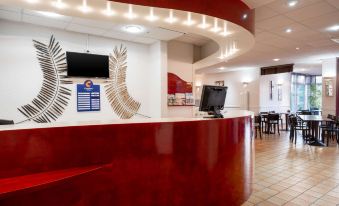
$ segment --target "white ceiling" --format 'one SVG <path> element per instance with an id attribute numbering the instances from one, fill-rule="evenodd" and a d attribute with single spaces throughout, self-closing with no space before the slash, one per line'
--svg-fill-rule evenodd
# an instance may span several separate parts
<path id="1" fill-rule="evenodd" d="M 8 20 L 28 23 L 38 25 L 56 28 L 64 30 L 100 36 L 125 40 L 140 43 L 147 44 L 151 44 L 159 40 L 168 41 L 179 37 L 183 35 L 183 33 L 179 32 L 158 27 L 153 27 L 147 26 L 145 34 L 137 35 L 129 34 L 122 31 L 121 29 L 123 25 L 111 22 L 100 21 L 76 17 L 72 17 L 60 15 L 52 17 L 49 17 L 39 12 L 30 10 L 12 7 L 4 6 L 0 6 L 0 19 L 4 19 Z"/>
<path id="2" fill-rule="evenodd" d="M 175 39 L 177 41 L 183 42 L 191 44 L 198 46 L 202 46 L 210 42 L 211 41 L 210 39 L 203 36 L 192 33 L 187 33 Z"/>
<path id="3" fill-rule="evenodd" d="M 219 64 L 215 67 L 211 67 L 199 72 L 220 72 L 220 67 L 227 67 L 223 72 L 240 68 L 248 68 L 293 63 L 308 65 L 319 65 L 322 59 L 335 57 L 339 57 L 339 45 L 330 39 L 339 36 L 339 31 L 328 31 L 327 28 L 334 25 L 339 25 L 339 0 L 299 0 L 297 5 L 291 8 L 287 5 L 288 0 L 242 0 L 255 9 L 256 15 L 255 36 L 256 44 L 252 50 L 241 56 L 224 63 Z M 288 28 L 292 29 L 291 33 L 284 32 Z M 272 60 L 279 57 L 280 61 L 276 62 Z M 298 46 L 299 50 L 296 49 Z"/>

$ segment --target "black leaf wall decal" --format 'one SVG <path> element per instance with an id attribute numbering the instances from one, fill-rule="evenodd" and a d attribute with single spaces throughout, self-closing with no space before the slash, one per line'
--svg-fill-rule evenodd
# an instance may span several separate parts
<path id="1" fill-rule="evenodd" d="M 37 56 L 41 69 L 43 73 L 43 81 L 41 89 L 37 97 L 32 100 L 31 104 L 25 105 L 17 109 L 28 119 L 24 121 L 32 120 L 39 123 L 46 123 L 54 121 L 62 115 L 70 100 L 71 90 L 61 85 L 68 84 L 72 84 L 72 81 L 67 80 L 65 73 L 67 70 L 66 55 L 62 50 L 58 42 L 56 42 L 54 36 L 51 36 L 50 40 L 48 45 L 45 44 L 38 41 L 33 40 L 34 46 L 36 50 Z"/>

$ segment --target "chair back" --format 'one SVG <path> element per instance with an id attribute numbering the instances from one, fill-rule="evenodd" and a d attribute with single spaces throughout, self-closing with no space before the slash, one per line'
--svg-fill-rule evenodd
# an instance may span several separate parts
<path id="1" fill-rule="evenodd" d="M 279 121 L 280 117 L 281 116 L 277 113 L 271 113 L 267 115 L 269 116 L 268 117 L 269 121 L 275 121 L 275 120 Z"/>
<path id="2" fill-rule="evenodd" d="M 255 116 L 254 121 L 254 123 L 259 124 L 261 124 L 261 116 L 259 115 L 260 116 Z"/>

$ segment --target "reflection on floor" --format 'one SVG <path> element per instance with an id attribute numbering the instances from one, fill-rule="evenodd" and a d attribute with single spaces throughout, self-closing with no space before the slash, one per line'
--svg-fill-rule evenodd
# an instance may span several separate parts
<path id="1" fill-rule="evenodd" d="M 289 132 L 281 132 L 281 135 L 275 135 L 263 136 L 262 140 L 258 139 L 254 140 L 255 148 L 255 171 L 253 183 L 253 192 L 249 200 L 243 206 L 254 205 L 258 205 L 262 206 L 271 205 L 284 205 L 288 206 L 295 205 L 325 205 L 323 206 L 339 205 L 339 149 L 335 143 L 331 144 L 330 147 L 316 147 L 304 145 L 300 137 L 296 145 L 289 142 Z"/>

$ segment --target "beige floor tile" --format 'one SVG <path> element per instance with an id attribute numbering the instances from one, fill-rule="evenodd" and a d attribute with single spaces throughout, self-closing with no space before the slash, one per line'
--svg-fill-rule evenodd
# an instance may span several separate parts
<path id="1" fill-rule="evenodd" d="M 281 136 L 275 135 L 265 135 L 262 140 L 256 138 L 253 142 L 255 150 L 255 163 L 253 185 L 253 192 L 250 198 L 244 205 L 258 205 L 269 206 L 284 205 L 288 206 L 305 205 L 312 205 L 317 206 L 324 205 L 328 206 L 339 204 L 339 149 L 334 143 L 329 147 L 313 147 L 303 143 L 300 137 L 297 144 L 291 144 L 288 137 L 289 132 L 281 132 Z"/>
<path id="2" fill-rule="evenodd" d="M 295 196 L 293 196 L 283 191 L 283 192 L 280 193 L 275 196 L 276 197 L 277 197 L 286 201 L 289 201 L 295 198 Z"/>
<path id="3" fill-rule="evenodd" d="M 267 200 L 267 201 L 272 203 L 278 205 L 282 206 L 283 205 L 288 202 L 286 201 L 288 200 L 281 199 L 275 196 L 270 198 Z"/>

